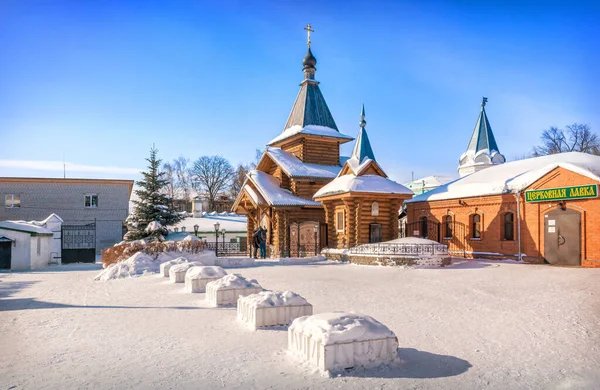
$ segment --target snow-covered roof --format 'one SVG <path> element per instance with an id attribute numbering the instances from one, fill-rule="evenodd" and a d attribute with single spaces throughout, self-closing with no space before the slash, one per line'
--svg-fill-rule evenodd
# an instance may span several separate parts
<path id="1" fill-rule="evenodd" d="M 341 166 L 337 165 L 325 165 L 309 163 L 304 163 L 293 154 L 276 147 L 267 147 L 266 154 L 274 160 L 288 176 L 293 177 L 327 178 L 335 178 L 341 169 Z"/>
<path id="2" fill-rule="evenodd" d="M 416 179 L 410 182 L 403 184 L 407 187 L 412 189 L 414 188 L 419 189 L 426 188 L 424 189 L 434 188 L 448 183 L 456 179 L 445 176 L 438 176 L 432 175 L 434 176 L 428 176 Z"/>
<path id="3" fill-rule="evenodd" d="M 253 183 L 263 197 L 270 205 L 281 206 L 320 206 L 322 205 L 318 202 L 296 196 L 289 190 L 281 188 L 278 179 L 264 172 L 256 170 L 252 170 L 247 174 L 247 178 Z"/>
<path id="4" fill-rule="evenodd" d="M 364 169 L 368 167 L 370 163 L 374 162 L 374 161 L 368 158 L 364 158 L 361 164 L 358 159 L 359 158 L 354 157 L 350 157 L 346 162 L 346 163 L 354 173 L 355 175 L 359 175 Z"/>
<path id="5" fill-rule="evenodd" d="M 4 229 L 17 231 L 24 232 L 36 235 L 53 235 L 53 232 L 50 230 L 33 223 L 24 221 L 0 221 L 0 229 Z"/>
<path id="6" fill-rule="evenodd" d="M 413 194 L 411 190 L 402 185 L 391 180 L 377 175 L 364 175 L 360 176 L 350 175 L 344 175 L 338 177 L 317 191 L 313 197 L 314 198 L 350 192 L 373 193 L 398 194 Z"/>
<path id="7" fill-rule="evenodd" d="M 243 188 L 257 205 L 263 204 L 265 202 L 264 201 L 260 195 L 250 186 L 246 184 Z"/>
<path id="8" fill-rule="evenodd" d="M 595 181 L 600 181 L 600 156 L 576 152 L 569 152 L 520 160 L 492 166 L 451 182 L 411 199 L 405 202 L 416 202 L 451 199 L 489 195 L 496 195 L 506 193 L 511 193 L 523 190 L 552 170 L 558 167 L 567 169 L 587 177 Z"/>
<path id="9" fill-rule="evenodd" d="M 344 139 L 349 141 L 354 139 L 354 138 L 341 133 L 335 129 L 328 127 L 316 125 L 308 125 L 303 127 L 299 125 L 295 125 L 286 129 L 279 135 L 270 141 L 267 145 L 271 145 L 275 143 L 298 134 L 304 134 L 320 136 L 327 137 Z"/>

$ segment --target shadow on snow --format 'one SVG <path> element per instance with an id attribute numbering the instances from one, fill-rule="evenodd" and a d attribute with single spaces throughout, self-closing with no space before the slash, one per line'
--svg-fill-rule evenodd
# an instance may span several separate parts
<path id="1" fill-rule="evenodd" d="M 400 364 L 384 366 L 373 368 L 359 368 L 346 370 L 332 373 L 334 375 L 345 377 L 380 378 L 408 378 L 429 379 L 456 376 L 464 373 L 473 366 L 467 361 L 453 356 L 436 354 L 422 351 L 412 348 L 398 348 L 397 352 L 400 360 Z"/>

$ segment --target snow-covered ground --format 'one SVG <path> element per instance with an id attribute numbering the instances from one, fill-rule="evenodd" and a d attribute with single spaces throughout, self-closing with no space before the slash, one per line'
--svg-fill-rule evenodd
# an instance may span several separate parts
<path id="1" fill-rule="evenodd" d="M 390 328 L 398 336 L 400 366 L 366 370 L 351 370 L 330 379 L 303 365 L 286 352 L 287 340 L 285 328 L 252 331 L 236 321 L 235 308 L 210 308 L 203 302 L 204 294 L 186 294 L 182 284 L 169 284 L 166 278 L 154 275 L 103 282 L 92 281 L 101 269 L 99 264 L 73 265 L 20 273 L 0 273 L 0 389 L 132 388 L 257 389 L 339 388 L 344 389 L 408 388 L 421 389 L 594 389 L 600 381 L 600 269 L 565 268 L 522 264 L 464 260 L 446 269 L 360 266 L 323 262 L 310 265 L 270 265 L 228 270 L 258 281 L 265 289 L 297 291 L 313 305 L 315 314 L 334 310 L 359 312 L 373 317 Z"/>

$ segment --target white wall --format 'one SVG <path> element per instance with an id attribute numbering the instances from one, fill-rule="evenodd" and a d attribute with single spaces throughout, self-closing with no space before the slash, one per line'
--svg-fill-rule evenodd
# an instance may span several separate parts
<path id="1" fill-rule="evenodd" d="M 44 226 L 46 228 L 53 232 L 53 238 L 50 245 L 50 262 L 54 262 L 60 265 L 61 263 L 61 231 L 62 223 L 59 219 L 54 217 L 49 220 Z"/>
<path id="2" fill-rule="evenodd" d="M 11 230 L 1 229 L 0 227 L 0 235 L 11 239 L 14 241 L 11 248 L 11 270 L 17 271 L 21 271 L 30 269 L 30 254 L 31 256 L 30 241 L 31 237 L 30 234 L 23 232 L 19 232 Z"/>
<path id="3" fill-rule="evenodd" d="M 48 266 L 51 258 L 50 255 L 52 245 L 53 237 L 51 236 L 32 236 L 30 242 L 30 269 L 35 269 L 44 267 Z M 38 255 L 38 243 L 40 246 Z"/>

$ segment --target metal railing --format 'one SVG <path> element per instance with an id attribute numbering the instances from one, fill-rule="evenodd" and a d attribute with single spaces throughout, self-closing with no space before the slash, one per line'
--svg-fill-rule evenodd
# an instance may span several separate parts
<path id="1" fill-rule="evenodd" d="M 218 244 L 215 242 L 207 242 L 206 246 L 208 250 L 217 251 L 217 256 L 221 257 L 229 255 L 242 255 L 246 254 L 246 245 L 243 245 L 239 242 L 219 242 Z"/>
<path id="2" fill-rule="evenodd" d="M 428 244 L 395 243 L 374 243 L 372 244 L 364 244 L 349 249 L 349 254 L 374 255 L 423 255 L 448 254 L 448 249 L 447 245 L 440 244 L 436 243 Z"/>

